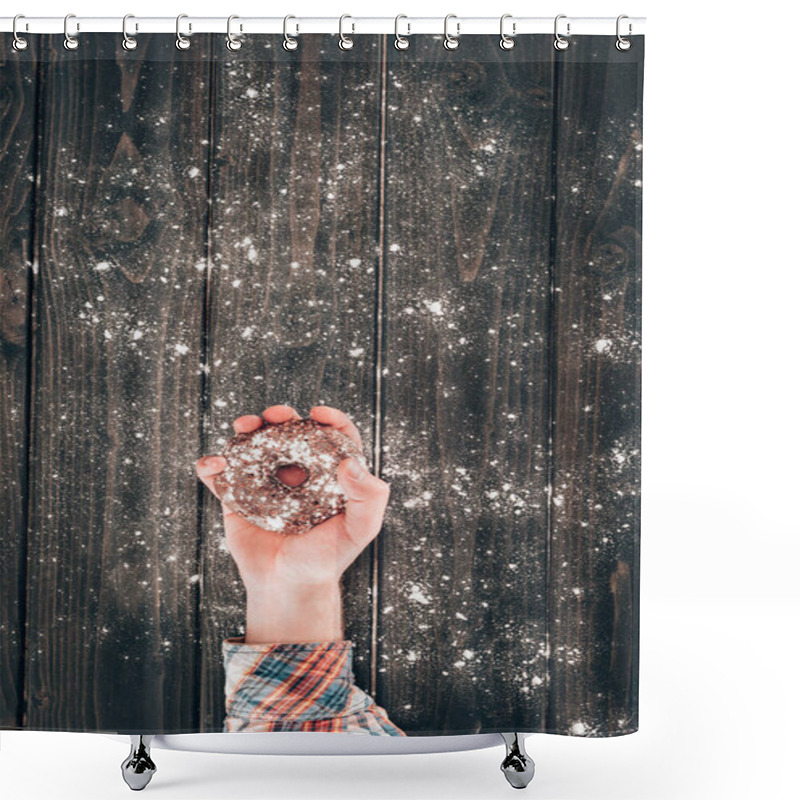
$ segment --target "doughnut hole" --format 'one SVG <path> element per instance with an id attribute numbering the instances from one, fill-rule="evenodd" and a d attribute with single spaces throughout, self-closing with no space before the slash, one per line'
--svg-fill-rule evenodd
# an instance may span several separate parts
<path id="1" fill-rule="evenodd" d="M 290 488 L 295 488 L 300 486 L 308 480 L 309 474 L 307 470 L 299 464 L 293 463 L 278 465 L 274 470 L 273 474 L 277 481 Z"/>

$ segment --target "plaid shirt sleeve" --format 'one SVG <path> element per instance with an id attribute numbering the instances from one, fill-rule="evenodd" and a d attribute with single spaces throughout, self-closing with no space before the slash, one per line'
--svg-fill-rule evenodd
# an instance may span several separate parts
<path id="1" fill-rule="evenodd" d="M 226 716 L 224 722 L 224 732 L 311 731 L 344 732 L 361 734 L 406 736 L 404 732 L 390 721 L 385 710 L 355 684 L 352 668 L 352 640 L 306 643 L 245 644 L 243 636 L 226 638 L 222 645 L 225 673 Z"/>

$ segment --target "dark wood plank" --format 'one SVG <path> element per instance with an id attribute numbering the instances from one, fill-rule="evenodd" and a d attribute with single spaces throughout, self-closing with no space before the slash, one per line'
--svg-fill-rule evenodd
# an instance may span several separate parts
<path id="1" fill-rule="evenodd" d="M 392 497 L 381 542 L 379 671 L 378 698 L 406 733 L 425 734 L 537 729 L 545 725 L 547 677 L 546 604 L 548 308 L 552 123 L 552 43 L 541 37 L 526 39 L 508 53 L 499 49 L 495 35 L 467 37 L 456 51 L 445 51 L 441 37 L 416 37 L 408 54 L 389 51 L 387 187 L 383 474 L 392 484 Z"/>
<path id="2" fill-rule="evenodd" d="M 208 63 L 201 58 L 207 41 L 196 36 L 189 54 L 178 52 L 171 34 L 142 36 L 136 51 L 122 51 L 117 34 L 90 34 L 75 53 L 64 50 L 60 34 L 41 39 L 47 57 L 42 82 L 41 137 L 40 270 L 36 285 L 35 341 L 27 673 L 29 687 L 28 726 L 34 729 L 136 732 L 197 731 L 196 633 L 199 578 L 197 571 L 198 491 L 192 465 L 200 452 L 199 417 L 207 196 Z"/>
<path id="3" fill-rule="evenodd" d="M 364 38 L 352 52 L 341 51 L 332 35 L 304 34 L 297 52 L 284 51 L 281 36 L 249 37 L 241 50 L 231 56 L 220 39 L 216 52 L 213 195 L 208 352 L 209 359 L 206 452 L 218 452 L 231 431 L 230 422 L 243 413 L 261 413 L 269 404 L 288 403 L 304 416 L 313 405 L 326 404 L 343 409 L 358 425 L 368 454 L 373 446 L 374 327 L 378 213 L 381 37 Z M 202 729 L 221 730 L 224 716 L 224 679 L 221 656 L 221 640 L 244 632 L 245 598 L 236 567 L 225 546 L 218 502 L 207 493 L 204 508 L 203 587 L 203 628 Z M 371 655 L 371 617 L 370 592 L 372 545 L 347 570 L 343 582 L 345 635 L 354 641 L 354 670 L 358 684 L 367 687 Z"/>
<path id="4" fill-rule="evenodd" d="M 558 102 L 553 330 L 554 364 L 554 402 L 550 619 L 552 648 L 550 670 L 552 699 L 547 729 L 581 736 L 605 736 L 629 733 L 637 729 L 638 622 L 641 348 L 641 166 L 643 37 L 635 37 L 631 52 L 617 52 L 613 37 L 578 37 L 566 52 L 559 54 L 557 89 Z"/>
<path id="5" fill-rule="evenodd" d="M 24 725 L 23 680 L 27 506 L 27 461 L 29 425 L 29 380 L 31 284 L 33 274 L 35 187 L 37 58 L 34 48 L 18 52 L 11 47 L 11 37 L 5 35 L 0 41 L 0 251 L 0 382 L 2 394 L 0 405 L 0 551 L 3 555 L 0 559 L 0 728 L 15 728 Z"/>

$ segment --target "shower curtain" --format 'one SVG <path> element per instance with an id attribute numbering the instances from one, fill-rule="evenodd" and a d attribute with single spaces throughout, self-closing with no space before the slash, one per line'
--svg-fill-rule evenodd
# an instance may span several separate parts
<path id="1" fill-rule="evenodd" d="M 320 730 L 411 736 L 516 731 L 595 737 L 632 733 L 638 726 L 642 95 L 644 36 L 621 52 L 613 35 L 574 36 L 562 51 L 548 34 L 521 36 L 508 51 L 494 34 L 466 36 L 450 51 L 440 36 L 414 35 L 404 51 L 387 35 L 358 35 L 345 51 L 334 34 L 304 34 L 291 52 L 280 35 L 243 35 L 241 49 L 230 51 L 222 34 L 196 34 L 182 51 L 171 34 L 140 35 L 136 49 L 124 50 L 120 34 L 96 33 L 68 51 L 60 34 L 29 36 L 29 48 L 17 52 L 8 33 L 1 40 L 2 294 L 0 721 L 3 729 L 137 733 Z M 298 416 L 348 440 L 327 462 L 315 451 L 284 462 L 286 494 L 308 498 L 312 470 L 328 469 L 326 491 L 344 504 L 335 515 L 291 534 L 254 519 L 218 481 L 235 460 L 231 446 L 285 431 Z M 361 462 L 367 473 L 353 478 L 344 467 Z"/>

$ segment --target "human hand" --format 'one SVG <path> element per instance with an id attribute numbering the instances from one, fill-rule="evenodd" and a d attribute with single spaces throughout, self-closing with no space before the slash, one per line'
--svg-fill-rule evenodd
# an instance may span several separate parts
<path id="1" fill-rule="evenodd" d="M 331 600 L 338 595 L 338 583 L 342 574 L 380 530 L 390 491 L 388 484 L 362 468 L 356 458 L 346 458 L 338 465 L 337 478 L 347 497 L 345 511 L 295 536 L 259 528 L 223 504 L 223 518 L 226 540 L 248 594 L 248 641 L 252 628 L 256 623 L 264 636 L 262 615 L 251 608 L 256 606 L 275 620 L 282 618 L 281 630 L 291 633 L 303 619 L 308 622 L 312 607 L 322 612 L 330 608 Z M 237 418 L 232 425 L 236 433 L 251 432 L 265 424 L 276 424 L 300 417 L 292 407 L 277 404 L 266 409 L 262 416 L 248 415 Z M 362 449 L 361 437 L 352 421 L 340 410 L 326 406 L 315 406 L 308 415 L 316 421 L 336 428 L 349 437 Z M 196 462 L 197 476 L 219 500 L 214 478 L 225 468 L 226 461 L 223 456 L 209 455 Z M 279 477 L 291 486 L 302 479 L 288 468 Z M 351 475 L 350 466 L 361 468 L 361 476 Z M 341 637 L 316 635 L 312 639 Z M 337 626 L 333 618 L 327 628 Z M 274 630 L 272 635 L 287 636 Z"/>

